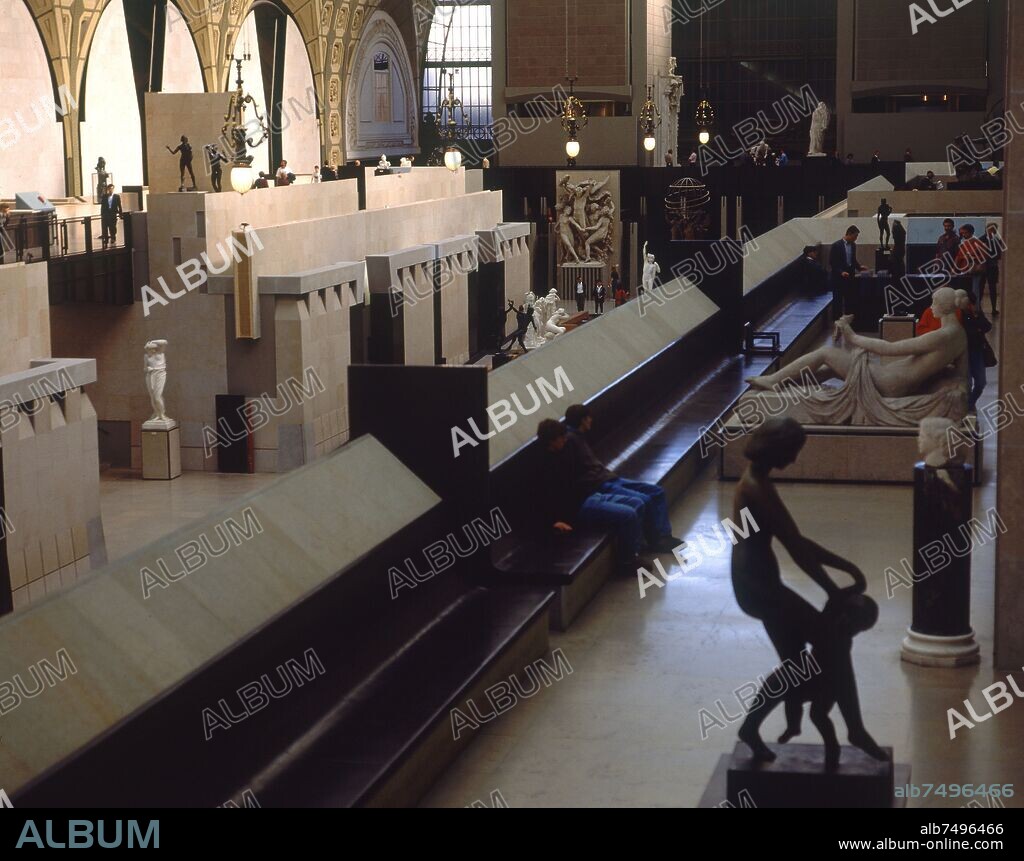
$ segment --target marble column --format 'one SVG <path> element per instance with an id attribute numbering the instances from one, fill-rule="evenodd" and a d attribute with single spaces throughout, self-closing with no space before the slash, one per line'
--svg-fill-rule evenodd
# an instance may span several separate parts
<path id="1" fill-rule="evenodd" d="M 1005 148 L 1003 233 L 1008 245 L 1000 280 L 1000 316 L 995 320 L 999 328 L 1000 360 L 999 375 L 1001 397 L 1012 391 L 1017 399 L 1024 370 L 1024 294 L 1012 288 L 1024 280 L 1024 136 L 1018 135 Z M 1024 564 L 1024 529 L 1012 529 L 997 538 L 995 604 L 995 669 L 1019 669 L 1024 663 Z M 1019 512 L 1024 504 L 1024 421 L 1017 420 L 1000 430 L 996 439 L 998 450 L 997 485 L 997 509 L 1002 512 Z M 1007 49 L 1006 104 L 1019 116 L 1024 98 L 1024 52 Z M 1024 4 L 1007 3 L 1007 25 L 1004 31 L 1008 46 L 1020 45 L 1024 39 Z"/>

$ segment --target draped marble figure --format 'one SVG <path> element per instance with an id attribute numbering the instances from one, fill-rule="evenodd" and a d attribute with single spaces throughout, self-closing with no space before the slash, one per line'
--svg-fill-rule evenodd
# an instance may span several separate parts
<path id="1" fill-rule="evenodd" d="M 804 424 L 916 427 L 926 417 L 944 417 L 959 423 L 967 414 L 967 337 L 956 316 L 955 290 L 945 287 L 934 291 L 932 310 L 941 325 L 939 329 L 914 338 L 893 342 L 867 337 L 852 331 L 850 316 L 840 319 L 836 325 L 836 346 L 825 346 L 806 354 L 775 373 L 748 379 L 753 388 L 766 390 L 801 380 L 809 371 L 817 383 L 835 379 L 843 381 L 843 386 L 821 386 L 818 391 L 798 389 L 801 396 L 782 413 Z M 752 392 L 740 400 L 778 398 L 777 393 Z M 886 364 L 871 362 L 872 355 L 896 359 Z M 778 410 L 768 409 L 770 414 L 779 414 Z"/>

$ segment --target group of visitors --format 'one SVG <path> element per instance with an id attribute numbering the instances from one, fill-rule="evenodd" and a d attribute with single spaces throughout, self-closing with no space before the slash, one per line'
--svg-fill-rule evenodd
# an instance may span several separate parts
<path id="1" fill-rule="evenodd" d="M 611 297 L 615 307 L 619 307 L 627 302 L 630 298 L 628 290 L 624 286 L 617 266 L 612 266 L 610 277 L 610 283 L 607 287 L 602 280 L 598 280 L 592 289 L 588 290 L 582 279 L 578 279 L 573 292 L 576 306 L 577 313 L 583 313 L 586 309 L 587 300 L 593 300 L 595 314 L 603 314 L 607 298 Z"/>

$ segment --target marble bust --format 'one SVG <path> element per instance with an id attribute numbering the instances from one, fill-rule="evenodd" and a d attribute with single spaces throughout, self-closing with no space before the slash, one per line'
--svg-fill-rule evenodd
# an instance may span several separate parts
<path id="1" fill-rule="evenodd" d="M 952 453 L 949 445 L 950 431 L 956 424 L 948 418 L 942 417 L 930 417 L 922 420 L 919 427 L 918 448 L 924 462 L 928 466 L 939 469 L 958 464 L 962 458 Z"/>
<path id="2" fill-rule="evenodd" d="M 153 414 L 148 421 L 144 423 L 143 428 L 169 428 L 175 425 L 175 421 L 167 416 L 163 394 L 166 382 L 167 369 L 166 356 L 167 340 L 151 340 L 144 347 L 144 366 L 146 387 L 150 398 Z"/>

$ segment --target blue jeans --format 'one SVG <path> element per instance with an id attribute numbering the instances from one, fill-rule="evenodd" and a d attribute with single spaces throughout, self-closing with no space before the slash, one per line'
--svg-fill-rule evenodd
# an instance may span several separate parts
<path id="1" fill-rule="evenodd" d="M 664 490 L 658 485 L 619 477 L 603 484 L 599 492 L 628 495 L 638 499 L 644 504 L 642 510 L 644 533 L 648 541 L 652 543 L 661 537 L 671 535 L 671 526 L 668 516 L 667 503 Z"/>
<path id="2" fill-rule="evenodd" d="M 611 533 L 616 541 L 616 554 L 620 562 L 630 562 L 640 551 L 643 538 L 642 525 L 643 505 L 637 496 L 603 492 L 599 490 L 586 498 L 582 505 L 577 518 L 577 525 Z"/>
<path id="3" fill-rule="evenodd" d="M 987 383 L 987 370 L 985 366 L 984 352 L 979 349 L 969 350 L 969 374 L 971 383 L 970 387 L 969 408 L 974 409 Z"/>

